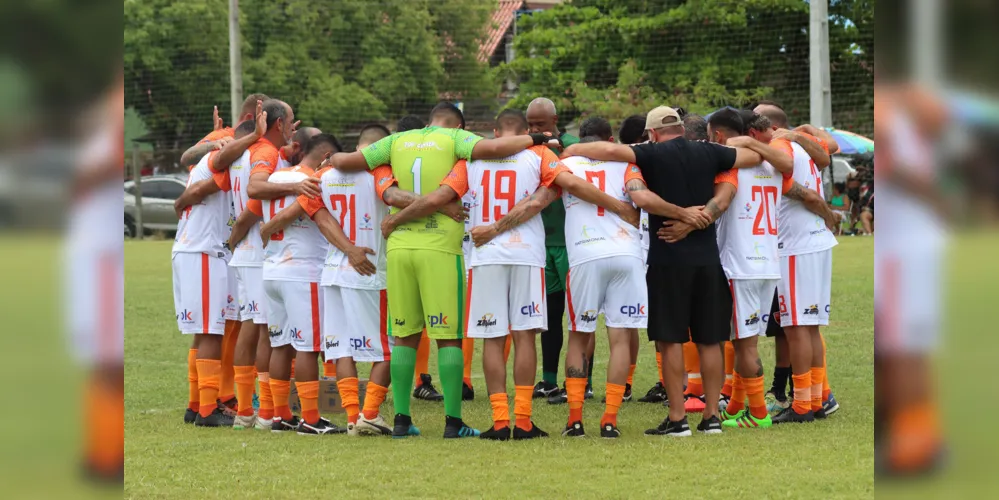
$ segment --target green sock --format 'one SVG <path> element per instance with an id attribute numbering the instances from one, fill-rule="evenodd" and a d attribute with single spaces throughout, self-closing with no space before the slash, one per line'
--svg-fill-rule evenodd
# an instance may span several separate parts
<path id="1" fill-rule="evenodd" d="M 591 386 L 592 388 L 593 371 L 594 365 L 594 359 L 591 357 L 589 360 L 588 368 L 587 381 L 587 385 Z"/>
<path id="2" fill-rule="evenodd" d="M 543 372 L 543 381 L 548 384 L 557 384 L 557 373 L 553 372 L 549 372 L 545 371 L 547 372 Z"/>
<path id="3" fill-rule="evenodd" d="M 438 357 L 439 373 L 444 399 L 445 415 L 455 418 L 461 418 L 462 389 L 463 379 L 463 355 L 460 347 L 445 347 L 438 350 Z M 393 356 L 393 363 L 396 361 Z M 410 370 L 414 369 L 411 365 Z"/>
<path id="4" fill-rule="evenodd" d="M 398 345 L 392 347 L 390 369 L 392 380 L 393 401 L 395 413 L 410 416 L 410 401 L 413 383 L 417 352 L 417 349 Z"/>

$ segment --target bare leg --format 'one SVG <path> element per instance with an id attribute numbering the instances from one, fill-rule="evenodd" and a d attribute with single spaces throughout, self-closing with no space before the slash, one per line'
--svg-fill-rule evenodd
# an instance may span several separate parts
<path id="1" fill-rule="evenodd" d="M 506 337 L 484 339 L 482 356 L 483 360 L 483 369 L 486 381 L 487 393 L 490 395 L 502 393 L 506 394 L 506 368 L 503 355 L 506 341 Z"/>
<path id="2" fill-rule="evenodd" d="M 623 328 L 614 328 L 608 327 L 607 330 L 610 348 L 610 354 L 607 369 L 607 382 L 620 385 L 625 385 L 630 364 L 630 355 L 631 335 L 629 329 Z"/>
<path id="3" fill-rule="evenodd" d="M 718 405 L 724 378 L 724 360 L 723 351 L 720 344 L 697 344 L 698 350 L 700 356 L 702 381 L 705 395 L 705 408 L 703 412 L 704 417 L 718 416 Z M 678 343 L 676 347 L 681 348 L 682 355 L 682 346 Z"/>
<path id="4" fill-rule="evenodd" d="M 662 375 L 664 380 L 668 399 L 671 403 L 669 407 L 669 419 L 674 422 L 682 420 L 685 416 L 685 409 L 683 403 L 683 385 L 684 371 L 682 343 L 656 342 L 663 359 L 663 371 Z M 716 389 L 715 404 L 717 408 L 718 393 L 720 389 L 720 385 Z"/>
<path id="5" fill-rule="evenodd" d="M 536 344 L 537 332 L 528 330 L 530 331 L 516 331 L 512 332 L 514 348 L 514 381 L 516 386 L 529 386 L 533 384 L 535 378 L 537 366 L 537 359 Z"/>

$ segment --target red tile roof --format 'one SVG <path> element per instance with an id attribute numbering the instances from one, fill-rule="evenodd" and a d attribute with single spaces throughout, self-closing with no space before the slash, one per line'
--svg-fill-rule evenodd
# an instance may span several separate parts
<path id="1" fill-rule="evenodd" d="M 485 42 L 480 47 L 478 57 L 481 62 L 487 62 L 497 49 L 506 33 L 509 29 L 514 21 L 516 15 L 516 11 L 520 9 L 524 2 L 521 0 L 499 0 L 498 5 L 491 17 Z"/>

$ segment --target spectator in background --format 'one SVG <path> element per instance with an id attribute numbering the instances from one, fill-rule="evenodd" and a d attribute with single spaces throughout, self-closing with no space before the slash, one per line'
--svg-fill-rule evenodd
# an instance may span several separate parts
<path id="1" fill-rule="evenodd" d="M 873 235 L 874 229 L 874 192 L 872 188 L 866 194 L 862 202 L 862 206 L 860 216 L 860 221 L 863 227 L 863 230 L 866 234 Z"/>
<path id="2" fill-rule="evenodd" d="M 829 205 L 833 212 L 839 216 L 841 220 L 840 226 L 836 230 L 837 235 L 841 234 L 843 223 L 849 223 L 851 219 L 850 215 L 852 202 L 846 193 L 846 183 L 834 183 L 833 188 L 833 195 L 830 200 Z M 852 233 L 852 226 L 848 226 L 848 230 Z"/>
<path id="3" fill-rule="evenodd" d="M 149 163 L 145 163 L 139 172 L 142 177 L 149 176 L 153 175 L 154 171 L 153 166 Z"/>
<path id="4" fill-rule="evenodd" d="M 425 122 L 417 116 L 409 115 L 398 120 L 396 127 L 396 133 L 425 128 L 426 126 Z"/>

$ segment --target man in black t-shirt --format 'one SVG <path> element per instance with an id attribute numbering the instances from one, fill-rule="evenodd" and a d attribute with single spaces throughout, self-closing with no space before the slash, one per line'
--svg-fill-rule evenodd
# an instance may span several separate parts
<path id="1" fill-rule="evenodd" d="M 729 338 L 732 299 L 720 261 L 714 224 L 692 232 L 685 239 L 671 244 L 657 238 L 650 238 L 647 278 L 649 294 L 649 336 L 663 354 L 663 374 L 670 402 L 669 416 L 656 428 L 647 430 L 646 435 L 690 436 L 683 404 L 683 363 L 682 344 L 690 339 L 698 345 L 705 396 L 704 418 L 697 430 L 707 433 L 721 433 L 718 404 L 723 375 L 723 360 L 719 343 Z M 646 122 L 650 143 L 633 146 L 626 146 L 603 142 L 573 145 L 564 150 L 563 156 L 579 155 L 598 160 L 631 162 L 638 165 L 649 189 L 668 203 L 682 207 L 686 211 L 705 211 L 715 219 L 721 212 L 710 202 L 714 195 L 714 179 L 717 174 L 731 168 L 744 168 L 758 165 L 763 159 L 751 150 L 685 140 L 683 123 L 675 110 L 662 105 L 648 113 Z M 661 228 L 667 219 L 650 213 L 650 227 Z"/>

